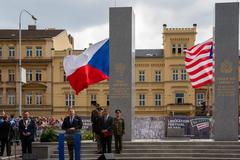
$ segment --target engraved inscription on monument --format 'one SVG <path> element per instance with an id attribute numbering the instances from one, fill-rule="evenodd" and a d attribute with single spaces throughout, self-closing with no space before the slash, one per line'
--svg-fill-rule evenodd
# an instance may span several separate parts
<path id="1" fill-rule="evenodd" d="M 216 78 L 216 82 L 218 85 L 216 87 L 216 92 L 217 96 L 227 97 L 231 96 L 235 96 L 236 93 L 234 91 L 236 90 L 234 89 L 235 85 L 234 84 L 236 80 L 235 77 L 230 77 L 231 76 L 227 77 L 222 77 Z"/>
<path id="2" fill-rule="evenodd" d="M 124 75 L 126 71 L 126 66 L 122 63 L 118 63 L 114 65 L 114 68 L 115 72 L 119 77 L 119 79 L 115 81 L 112 87 L 113 89 L 111 95 L 112 97 L 116 99 L 129 98 L 130 94 L 130 86 L 128 86 L 128 84 L 124 79 Z"/>
<path id="3" fill-rule="evenodd" d="M 228 74 L 226 73 L 231 73 L 233 69 L 232 66 L 232 64 L 229 60 L 225 59 L 224 60 L 221 64 L 220 67 L 220 72 L 223 73 Z"/>
<path id="4" fill-rule="evenodd" d="M 232 76 L 231 77 L 232 70 L 233 72 L 232 62 L 226 59 L 225 59 L 221 62 L 220 67 L 221 77 L 216 77 L 216 84 L 219 84 L 217 85 L 216 86 L 216 92 L 217 96 L 224 97 L 236 96 L 234 90 L 236 78 Z"/>

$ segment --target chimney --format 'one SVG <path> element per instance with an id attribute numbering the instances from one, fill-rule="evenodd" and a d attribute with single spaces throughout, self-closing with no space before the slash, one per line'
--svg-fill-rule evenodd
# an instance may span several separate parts
<path id="1" fill-rule="evenodd" d="M 35 30 L 36 30 L 36 25 L 28 25 L 28 30 L 32 30 L 30 31 Z"/>
<path id="2" fill-rule="evenodd" d="M 69 33 L 68 38 L 71 45 L 72 43 L 72 48 L 74 48 L 74 39 Z"/>

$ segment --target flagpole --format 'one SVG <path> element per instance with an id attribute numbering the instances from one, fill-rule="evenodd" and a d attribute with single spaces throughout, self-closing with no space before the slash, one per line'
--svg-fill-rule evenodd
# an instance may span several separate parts
<path id="1" fill-rule="evenodd" d="M 213 51 L 213 58 L 212 56 L 213 62 L 213 81 L 211 85 L 212 86 L 212 90 L 211 94 L 212 96 L 211 103 L 212 101 L 211 106 L 212 104 L 211 112 L 212 114 L 210 114 L 209 122 L 210 124 L 210 137 L 208 138 L 213 139 L 214 137 L 214 133 L 213 129 L 214 123 L 215 120 L 213 118 L 213 113 L 215 109 L 215 91 L 214 93 L 215 89 L 215 26 L 213 26 L 213 48 L 212 53 Z M 214 22 L 215 20 L 215 15 L 214 17 Z"/>
<path id="2" fill-rule="evenodd" d="M 209 111 L 210 113 L 210 85 L 208 85 L 207 92 L 207 112 L 206 116 L 210 115 Z"/>
<path id="3" fill-rule="evenodd" d="M 212 56 L 213 60 L 213 76 L 212 91 L 212 113 L 213 115 L 213 111 L 215 108 L 215 103 L 214 105 L 215 99 L 215 94 L 214 89 L 215 91 L 215 84 L 214 86 L 215 82 L 215 26 L 213 26 L 213 43 L 214 41 L 213 48 L 213 52 L 212 50 L 213 54 L 213 58 Z"/>
<path id="4" fill-rule="evenodd" d="M 71 85 L 69 83 L 70 87 L 70 100 L 71 104 L 70 102 L 70 108 L 73 108 L 73 101 L 72 92 Z M 72 55 L 72 51 L 71 50 L 70 55 Z"/>

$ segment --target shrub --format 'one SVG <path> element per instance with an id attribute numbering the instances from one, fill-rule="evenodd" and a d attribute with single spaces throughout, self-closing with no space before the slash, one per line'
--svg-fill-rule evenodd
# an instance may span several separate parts
<path id="1" fill-rule="evenodd" d="M 82 135 L 82 140 L 93 140 L 93 135 L 91 131 L 84 131 Z"/>
<path id="2" fill-rule="evenodd" d="M 43 142 L 56 142 L 58 139 L 57 134 L 55 130 L 51 128 L 45 128 L 43 131 L 42 135 L 41 133 L 40 141 Z"/>

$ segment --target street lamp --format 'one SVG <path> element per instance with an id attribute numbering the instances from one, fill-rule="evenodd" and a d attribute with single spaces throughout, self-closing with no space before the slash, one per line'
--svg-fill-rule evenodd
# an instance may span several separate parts
<path id="1" fill-rule="evenodd" d="M 20 79 L 19 84 L 19 116 L 22 116 L 22 64 L 21 60 L 22 56 L 21 49 L 22 49 L 21 46 L 21 39 L 22 41 L 21 36 L 21 19 L 22 15 L 24 12 L 31 16 L 31 17 L 35 22 L 35 26 L 36 24 L 37 18 L 32 15 L 31 13 L 24 9 L 22 10 L 21 11 L 19 17 L 19 75 Z"/>

